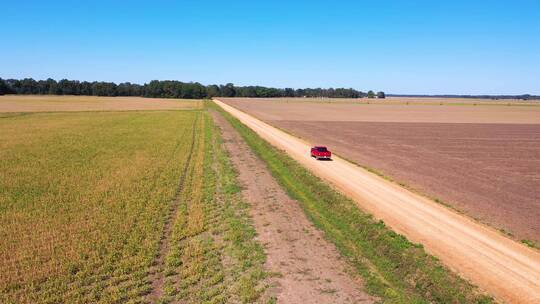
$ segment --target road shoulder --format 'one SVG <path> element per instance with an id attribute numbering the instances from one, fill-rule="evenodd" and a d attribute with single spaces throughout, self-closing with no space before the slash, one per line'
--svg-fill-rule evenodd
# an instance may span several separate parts
<path id="1" fill-rule="evenodd" d="M 269 272 L 275 273 L 272 286 L 267 293 L 267 297 L 275 297 L 279 302 L 296 303 L 373 303 L 375 299 L 364 292 L 361 278 L 354 275 L 333 244 L 326 240 L 321 232 L 308 219 L 298 202 L 290 198 L 273 177 L 264 162 L 260 160 L 226 119 L 219 113 L 211 111 L 214 121 L 221 128 L 226 150 L 230 155 L 231 160 L 238 173 L 238 179 L 243 189 L 242 196 L 251 206 L 251 213 L 260 243 L 264 244 L 267 255 L 266 267 Z"/>

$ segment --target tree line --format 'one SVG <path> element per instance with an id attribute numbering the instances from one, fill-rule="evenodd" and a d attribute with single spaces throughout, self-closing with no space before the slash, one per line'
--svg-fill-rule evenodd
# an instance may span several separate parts
<path id="1" fill-rule="evenodd" d="M 384 92 L 376 93 L 370 90 L 367 93 L 350 88 L 308 88 L 302 89 L 265 87 L 261 86 L 236 86 L 231 83 L 224 85 L 205 85 L 195 82 L 184 82 L 167 80 L 163 81 L 154 80 L 142 85 L 126 82 L 118 84 L 111 82 L 92 82 L 63 79 L 59 81 L 53 79 L 37 80 L 30 78 L 20 79 L 0 79 L 0 95 L 9 94 L 65 95 L 113 96 L 130 96 L 197 99 L 216 97 L 312 97 L 345 98 L 361 98 L 365 97 L 372 98 L 385 98 Z"/>

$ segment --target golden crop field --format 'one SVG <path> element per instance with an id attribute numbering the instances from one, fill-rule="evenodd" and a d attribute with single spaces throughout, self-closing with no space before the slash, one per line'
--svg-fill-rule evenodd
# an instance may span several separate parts
<path id="1" fill-rule="evenodd" d="M 222 150 L 220 139 L 207 112 L 203 110 L 182 111 L 37 113 L 0 114 L 0 252 L 0 303 L 139 303 L 176 300 L 192 303 L 219 302 L 234 295 L 240 300 L 252 301 L 258 298 L 264 288 L 263 249 L 254 239 L 254 233 L 234 183 L 235 176 Z"/>
<path id="2" fill-rule="evenodd" d="M 156 98 L 130 97 L 103 97 L 99 96 L 45 95 L 6 95 L 0 97 L 0 113 L 27 112 L 56 112 L 60 111 L 64 112 L 85 111 L 121 111 L 144 110 L 174 110 L 202 108 L 202 100 L 197 100 Z"/>

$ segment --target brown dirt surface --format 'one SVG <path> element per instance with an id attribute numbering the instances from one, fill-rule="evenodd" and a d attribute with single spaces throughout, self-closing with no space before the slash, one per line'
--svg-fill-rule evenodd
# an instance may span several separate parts
<path id="1" fill-rule="evenodd" d="M 519 99 L 500 99 L 478 98 L 463 98 L 431 97 L 399 97 L 389 96 L 384 99 L 379 100 L 375 99 L 377 102 L 386 103 L 390 102 L 402 104 L 404 103 L 425 104 L 462 104 L 495 105 L 531 105 L 535 104 L 540 105 L 540 99 L 531 99 L 527 100 Z"/>
<path id="2" fill-rule="evenodd" d="M 278 120 L 311 121 L 361 121 L 384 122 L 420 122 L 443 123 L 509 123 L 540 124 L 540 102 L 523 105 L 487 105 L 461 104 L 409 104 L 378 101 L 370 101 L 369 105 L 365 99 L 355 102 L 346 101 L 330 102 L 309 102 L 302 99 L 264 99 L 231 98 L 222 100 L 265 121 Z"/>
<path id="3" fill-rule="evenodd" d="M 518 240 L 529 239 L 540 243 L 540 106 L 484 106 L 390 105 L 317 104 L 304 102 L 286 103 L 282 99 L 275 101 L 268 99 L 226 99 L 230 104 L 310 142 L 328 146 L 335 152 L 361 165 L 374 169 L 395 180 L 431 197 L 436 198 L 473 217 L 510 233 Z"/>
<path id="4" fill-rule="evenodd" d="M 328 145 L 335 152 L 359 164 L 363 164 L 382 172 L 391 177 L 398 182 L 407 184 L 431 197 L 437 198 L 476 218 L 513 233 L 518 239 L 529 239 L 540 242 L 540 124 L 476 124 L 359 122 L 271 121 L 273 125 L 287 130 L 311 142 Z"/>
<path id="5" fill-rule="evenodd" d="M 347 265 L 341 258 L 337 250 L 308 219 L 302 210 L 298 202 L 290 198 L 273 177 L 262 161 L 258 158 L 232 126 L 218 113 L 213 112 L 214 119 L 222 131 L 226 148 L 236 169 L 240 172 L 238 178 L 243 187 L 242 195 L 251 206 L 251 212 L 258 235 L 259 241 L 264 244 L 267 255 L 266 267 L 270 272 L 279 274 L 274 279 L 273 286 L 268 291 L 268 297 L 276 297 L 279 303 L 373 303 L 374 299 L 362 290 L 362 283 L 360 279 L 351 275 Z"/>
<path id="6" fill-rule="evenodd" d="M 510 303 L 540 303 L 540 252 L 527 247 L 506 237 L 499 232 L 455 212 L 435 202 L 365 170 L 337 156 L 333 156 L 333 161 L 327 162 L 316 161 L 310 157 L 309 150 L 311 143 L 298 138 L 276 128 L 219 100 L 214 100 L 218 105 L 249 127 L 260 136 L 278 148 L 283 150 L 314 174 L 327 181 L 340 191 L 355 200 L 360 208 L 382 220 L 395 231 L 406 236 L 412 242 L 421 243 L 428 252 L 436 256 L 451 269 L 493 295 L 499 300 Z"/>
<path id="7" fill-rule="evenodd" d="M 200 108 L 203 102 L 196 100 L 169 99 L 153 98 L 131 97 L 108 97 L 86 96 L 60 96 L 38 95 L 6 95 L 0 97 L 0 113 L 31 112 L 84 111 L 116 111 L 139 110 L 166 110 L 183 109 Z"/>
<path id="8" fill-rule="evenodd" d="M 225 98 L 221 97 L 220 99 L 225 101 L 238 100 L 253 100 L 276 103 L 305 103 L 328 104 L 373 104 L 416 105 L 497 105 L 501 106 L 516 105 L 540 106 L 540 99 L 532 99 L 528 100 L 516 99 L 498 99 L 476 98 L 455 98 L 433 97 L 386 97 L 385 99 L 353 98 L 338 98 L 316 97 L 301 98 L 297 97 L 265 98 Z"/>

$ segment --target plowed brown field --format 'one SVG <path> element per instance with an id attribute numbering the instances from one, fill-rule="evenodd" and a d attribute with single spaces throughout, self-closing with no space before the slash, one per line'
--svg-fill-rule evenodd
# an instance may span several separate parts
<path id="1" fill-rule="evenodd" d="M 303 100 L 239 99 L 226 99 L 228 103 L 273 125 L 286 130 L 313 143 L 328 145 L 335 152 L 362 165 L 375 169 L 396 180 L 434 198 L 439 199 L 475 218 L 512 233 L 518 239 L 540 240 L 540 106 L 453 105 L 369 104 L 307 102 Z"/>

